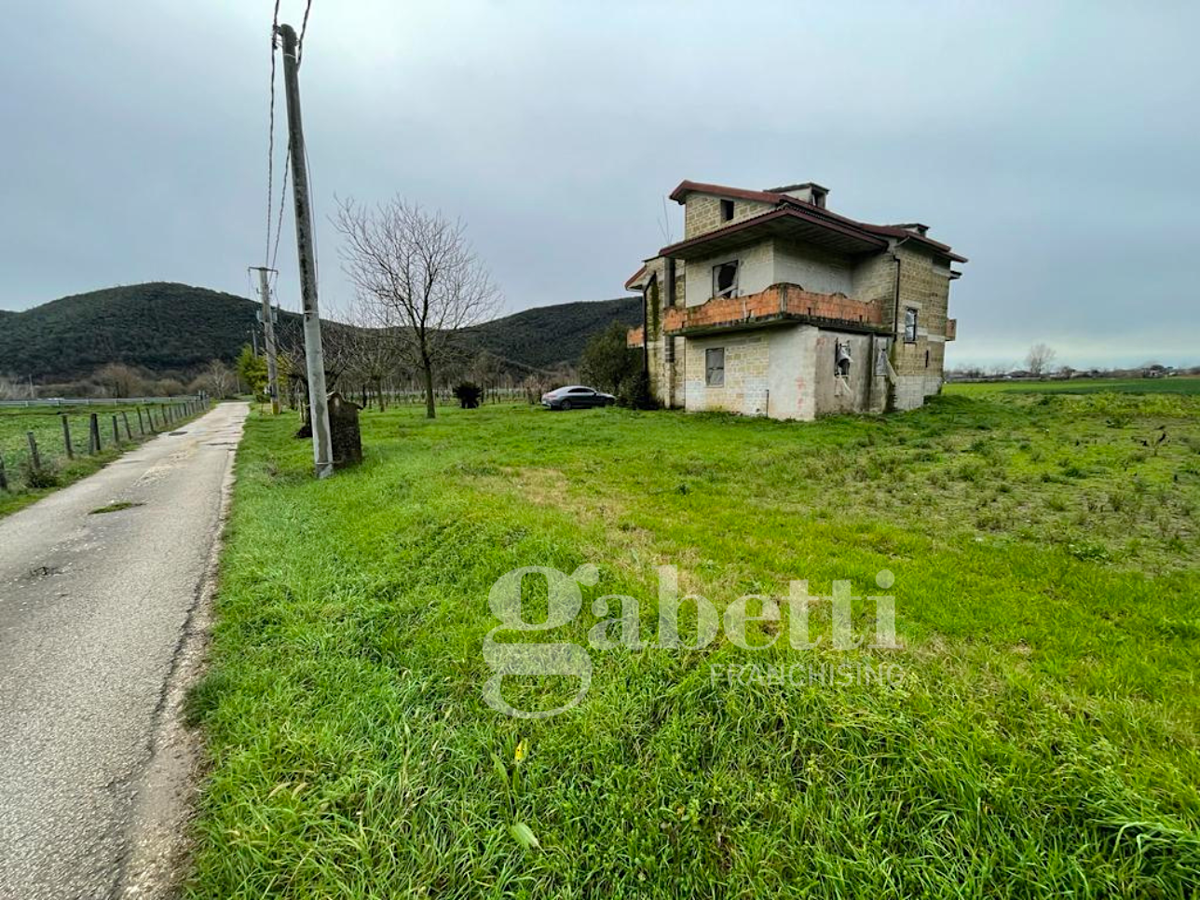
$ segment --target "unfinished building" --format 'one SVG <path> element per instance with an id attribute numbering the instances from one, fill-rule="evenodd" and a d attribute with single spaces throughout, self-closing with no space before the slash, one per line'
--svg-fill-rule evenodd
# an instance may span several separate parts
<path id="1" fill-rule="evenodd" d="M 967 260 L 930 236 L 924 224 L 871 225 L 829 212 L 826 188 L 811 182 L 758 191 L 684 181 L 669 195 L 685 209 L 685 236 L 646 261 L 625 285 L 644 297 L 644 324 L 629 333 L 629 346 L 642 349 L 653 392 L 663 406 L 690 410 L 719 410 L 784 419 L 809 419 L 833 413 L 913 409 L 942 388 L 945 342 L 955 339 L 956 321 L 948 317 L 949 284 L 961 274 L 952 267 Z"/>

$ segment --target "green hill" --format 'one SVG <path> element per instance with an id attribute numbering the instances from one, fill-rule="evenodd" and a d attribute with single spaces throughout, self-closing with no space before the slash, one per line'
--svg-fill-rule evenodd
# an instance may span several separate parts
<path id="1" fill-rule="evenodd" d="M 590 302 L 577 302 L 530 309 L 465 330 L 467 337 L 478 345 L 504 360 L 527 366 L 546 369 L 561 363 L 575 364 L 590 337 L 616 320 L 631 326 L 640 325 L 642 316 L 640 297 L 632 297 Z"/>
<path id="2" fill-rule="evenodd" d="M 196 371 L 215 358 L 231 362 L 250 339 L 250 330 L 256 328 L 256 302 L 240 296 L 180 284 L 159 282 L 110 288 L 59 299 L 23 312 L 0 312 L 0 374 L 34 378 L 38 382 L 60 382 L 84 378 L 108 362 L 121 362 L 162 375 L 185 375 Z M 573 303 L 531 309 L 469 329 L 468 340 L 519 368 L 547 368 L 561 362 L 575 362 L 589 337 L 615 319 L 635 325 L 640 319 L 640 301 L 637 297 L 609 301 Z M 283 327 L 297 327 L 300 316 L 283 312 Z"/>

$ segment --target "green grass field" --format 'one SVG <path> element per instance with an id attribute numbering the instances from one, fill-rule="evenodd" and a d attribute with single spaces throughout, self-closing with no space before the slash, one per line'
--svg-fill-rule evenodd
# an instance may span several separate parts
<path id="1" fill-rule="evenodd" d="M 3 460 L 9 486 L 8 492 L 0 491 L 0 516 L 11 513 L 62 487 L 96 471 L 151 435 L 140 433 L 136 407 L 117 405 L 95 406 L 0 408 L 0 456 Z M 89 415 L 93 412 L 97 413 L 101 439 L 101 453 L 88 455 Z M 42 465 L 41 476 L 32 476 L 30 466 L 31 456 L 27 434 L 34 432 Z M 62 424 L 62 415 L 67 415 L 74 454 L 73 460 L 67 456 Z M 112 418 L 118 415 L 119 443 L 114 443 Z M 155 406 L 156 422 L 163 411 Z M 128 418 L 129 434 L 125 431 Z"/>
<path id="2" fill-rule="evenodd" d="M 947 386 L 946 391 L 952 395 L 978 396 L 1003 392 L 1030 393 L 1066 393 L 1077 394 L 1100 393 L 1121 393 L 1144 394 L 1171 393 L 1190 395 L 1200 395 L 1200 376 L 1174 376 L 1154 379 L 1140 378 L 1119 379 L 1109 378 L 1038 381 L 1013 381 L 954 383 Z"/>
<path id="3" fill-rule="evenodd" d="M 364 415 L 365 464 L 322 483 L 310 479 L 310 445 L 293 439 L 294 419 L 251 418 L 240 456 L 209 674 L 191 696 L 190 715 L 206 727 L 212 761 L 199 819 L 191 897 L 933 897 L 1194 896 L 1200 889 L 1200 692 L 1195 669 L 1200 629 L 1200 397 L 1170 393 L 1059 395 L 976 390 L 968 385 L 911 414 L 796 424 L 713 415 L 602 410 L 557 414 L 513 406 L 450 412 L 430 423 L 410 409 Z M 847 579 L 857 595 L 878 594 L 879 572 L 890 571 L 901 650 L 830 649 L 830 603 L 813 608 L 812 631 L 826 639 L 816 650 L 791 650 L 784 623 L 752 624 L 750 650 L 721 635 L 704 649 L 591 649 L 591 688 L 577 708 L 541 721 L 504 717 L 484 703 L 484 638 L 499 623 L 488 608 L 489 588 L 507 570 L 541 564 L 569 573 L 589 562 L 601 572 L 572 623 L 531 637 L 587 646 L 600 595 L 627 594 L 640 600 L 640 638 L 656 640 L 657 565 L 676 565 L 682 587 L 723 607 L 742 594 L 786 595 L 788 580 L 806 579 L 814 596 Z M 578 687 L 571 679 L 508 678 L 504 696 L 527 711 L 558 706 Z M 822 672 L 887 664 L 902 676 L 882 683 Z M 530 579 L 524 617 L 532 623 L 548 609 L 542 579 Z M 859 600 L 854 627 L 870 635 L 874 610 Z"/>

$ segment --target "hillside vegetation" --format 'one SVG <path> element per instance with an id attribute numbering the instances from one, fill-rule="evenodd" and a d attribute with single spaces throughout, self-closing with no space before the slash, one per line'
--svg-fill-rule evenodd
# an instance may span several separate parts
<path id="1" fill-rule="evenodd" d="M 573 365 L 577 363 L 587 342 L 615 320 L 632 327 L 641 323 L 641 300 L 638 296 L 601 301 L 568 303 L 525 310 L 468 330 L 467 334 L 475 344 L 504 359 L 539 368 L 550 368 L 563 363 Z"/>
<path id="2" fill-rule="evenodd" d="M 235 295 L 181 284 L 157 282 L 111 288 L 65 297 L 20 313 L 0 312 L 0 374 L 34 378 L 38 382 L 59 382 L 85 377 L 107 363 L 120 362 L 161 375 L 191 374 L 215 359 L 231 363 L 250 338 L 250 330 L 257 327 L 255 301 Z M 564 304 L 523 311 L 469 330 L 469 340 L 476 346 L 521 367 L 547 368 L 559 363 L 575 363 L 589 337 L 616 319 L 633 325 L 640 319 L 640 299 L 624 299 Z M 284 323 L 300 321 L 298 314 L 281 312 Z"/>

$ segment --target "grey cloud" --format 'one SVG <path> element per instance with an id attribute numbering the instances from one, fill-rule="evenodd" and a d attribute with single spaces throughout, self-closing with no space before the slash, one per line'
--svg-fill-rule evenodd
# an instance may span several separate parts
<path id="1" fill-rule="evenodd" d="M 624 279 L 663 243 L 663 196 L 683 177 L 753 187 L 811 178 L 831 186 L 830 208 L 872 221 L 921 220 L 971 259 L 951 295 L 960 335 L 950 362 L 1013 362 L 1035 340 L 1048 341 L 1072 364 L 1196 361 L 1199 240 L 1194 229 L 1200 134 L 1195 108 L 1200 72 L 1191 43 L 1200 21 L 1193 4 L 944 4 L 427 2 L 313 2 L 302 87 L 317 212 L 329 212 L 336 194 L 370 200 L 397 192 L 467 221 L 476 246 L 506 293 L 508 309 L 620 295 Z M 269 2 L 95 4 L 65 1 L 9 10 L 9 34 L 24 36 L 0 56 L 3 186 L 0 308 L 22 308 L 73 292 L 156 277 L 245 293 L 245 267 L 264 255 Z M 319 222 L 322 303 L 334 309 L 347 300 L 332 228 Z M 287 218 L 280 257 L 282 297 L 297 305 L 291 218 Z M 302 3 L 284 0 L 283 17 L 298 22 Z M 680 211 L 668 203 L 669 229 L 679 237 Z"/>

